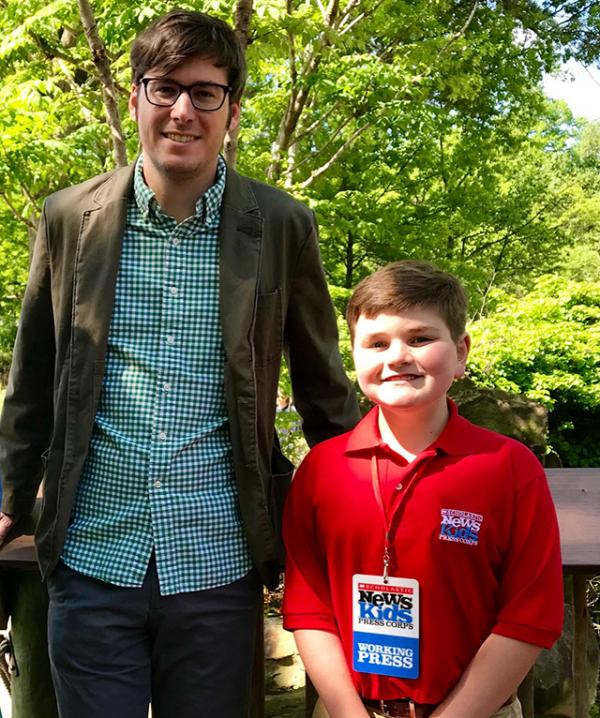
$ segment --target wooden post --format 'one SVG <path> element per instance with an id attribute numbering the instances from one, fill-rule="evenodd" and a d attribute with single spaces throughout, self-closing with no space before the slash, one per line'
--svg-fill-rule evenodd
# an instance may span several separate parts
<path id="1" fill-rule="evenodd" d="M 518 696 L 522 706 L 523 718 L 534 718 L 535 715 L 534 710 L 534 668 L 532 668 L 527 675 L 519 687 L 518 692 Z"/>
<path id="2" fill-rule="evenodd" d="M 586 594 L 586 577 L 582 574 L 574 574 L 573 579 L 573 643 L 572 664 L 574 699 L 574 718 L 588 718 L 588 692 L 586 677 L 588 617 Z"/>
<path id="3" fill-rule="evenodd" d="M 305 691 L 305 718 L 311 718 L 318 698 L 318 695 L 314 686 L 310 680 L 310 678 L 306 674 Z"/>

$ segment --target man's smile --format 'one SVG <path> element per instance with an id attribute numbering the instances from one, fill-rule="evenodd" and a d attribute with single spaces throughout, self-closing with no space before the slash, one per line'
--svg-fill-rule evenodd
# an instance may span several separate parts
<path id="1" fill-rule="evenodd" d="M 162 134 L 168 139 L 175 142 L 185 144 L 190 143 L 198 139 L 198 136 L 194 135 L 185 134 L 170 132 L 166 132 Z"/>

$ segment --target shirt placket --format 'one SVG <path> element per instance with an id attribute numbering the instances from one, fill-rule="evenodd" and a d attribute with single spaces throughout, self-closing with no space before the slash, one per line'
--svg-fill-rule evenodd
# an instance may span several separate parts
<path id="1" fill-rule="evenodd" d="M 183 339 L 181 310 L 183 295 L 183 245 L 186 230 L 185 226 L 165 221 L 165 230 L 169 231 L 165 241 L 161 295 L 161 309 L 158 336 L 157 374 L 154 401 L 148 484 L 154 541 L 158 554 L 163 538 L 161 518 L 170 513 L 167 497 L 174 487 L 169 486 L 171 461 L 177 449 L 177 387 L 178 369 L 182 350 L 181 343 Z"/>

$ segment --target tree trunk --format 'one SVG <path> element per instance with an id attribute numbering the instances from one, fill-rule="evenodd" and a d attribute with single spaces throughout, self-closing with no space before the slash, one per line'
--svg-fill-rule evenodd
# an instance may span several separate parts
<path id="1" fill-rule="evenodd" d="M 117 167 L 122 167 L 128 164 L 125 143 L 118 106 L 117 91 L 105 47 L 99 35 L 95 18 L 89 0 L 78 0 L 78 4 L 80 15 L 95 67 L 102 86 L 102 91 L 107 123 L 110 127 L 115 161 Z"/>
<path id="2" fill-rule="evenodd" d="M 249 31 L 253 8 L 253 0 L 237 0 L 235 5 L 234 22 L 234 28 L 243 49 L 245 51 L 249 43 Z M 224 154 L 226 162 L 229 167 L 235 168 L 237 160 L 239 125 L 226 133 L 224 144 Z"/>
<path id="3" fill-rule="evenodd" d="M 294 134 L 296 130 L 301 116 L 309 100 L 310 86 L 305 84 L 298 86 L 294 82 L 288 102 L 280 123 L 276 138 L 272 145 L 272 159 L 266 174 L 270 181 L 276 181 L 280 179 L 282 168 L 282 158 L 287 152 L 294 139 Z M 323 59 L 323 53 L 331 44 L 331 38 L 327 31 L 336 28 L 336 23 L 339 19 L 339 0 L 331 0 L 324 17 L 325 28 L 321 34 L 316 38 L 299 74 L 300 78 L 304 79 L 309 77 L 317 71 Z M 291 13 L 291 5 L 288 3 L 288 13 Z"/>
<path id="4" fill-rule="evenodd" d="M 354 255 L 354 239 L 352 233 L 348 232 L 346 241 L 345 274 L 345 280 L 344 285 L 346 289 L 351 289 L 353 285 Z"/>

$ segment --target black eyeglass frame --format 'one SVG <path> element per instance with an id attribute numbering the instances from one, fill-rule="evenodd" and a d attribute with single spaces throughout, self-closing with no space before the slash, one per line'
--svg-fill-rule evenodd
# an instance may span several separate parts
<path id="1" fill-rule="evenodd" d="M 205 112 L 214 112 L 219 110 L 223 105 L 227 97 L 231 92 L 233 88 L 231 86 L 213 82 L 199 82 L 189 85 L 185 85 L 169 78 L 159 77 L 147 77 L 140 80 L 139 85 L 143 85 L 146 99 L 152 105 L 158 107 L 173 107 L 183 92 L 187 93 L 191 103 L 196 111 Z M 210 109 L 196 107 L 191 92 L 192 89 L 197 86 L 206 87 L 218 87 L 224 91 L 222 102 L 217 107 Z M 158 80 L 171 83 L 179 89 L 179 93 L 171 103 L 159 104 L 149 99 L 147 86 L 149 82 Z"/>

